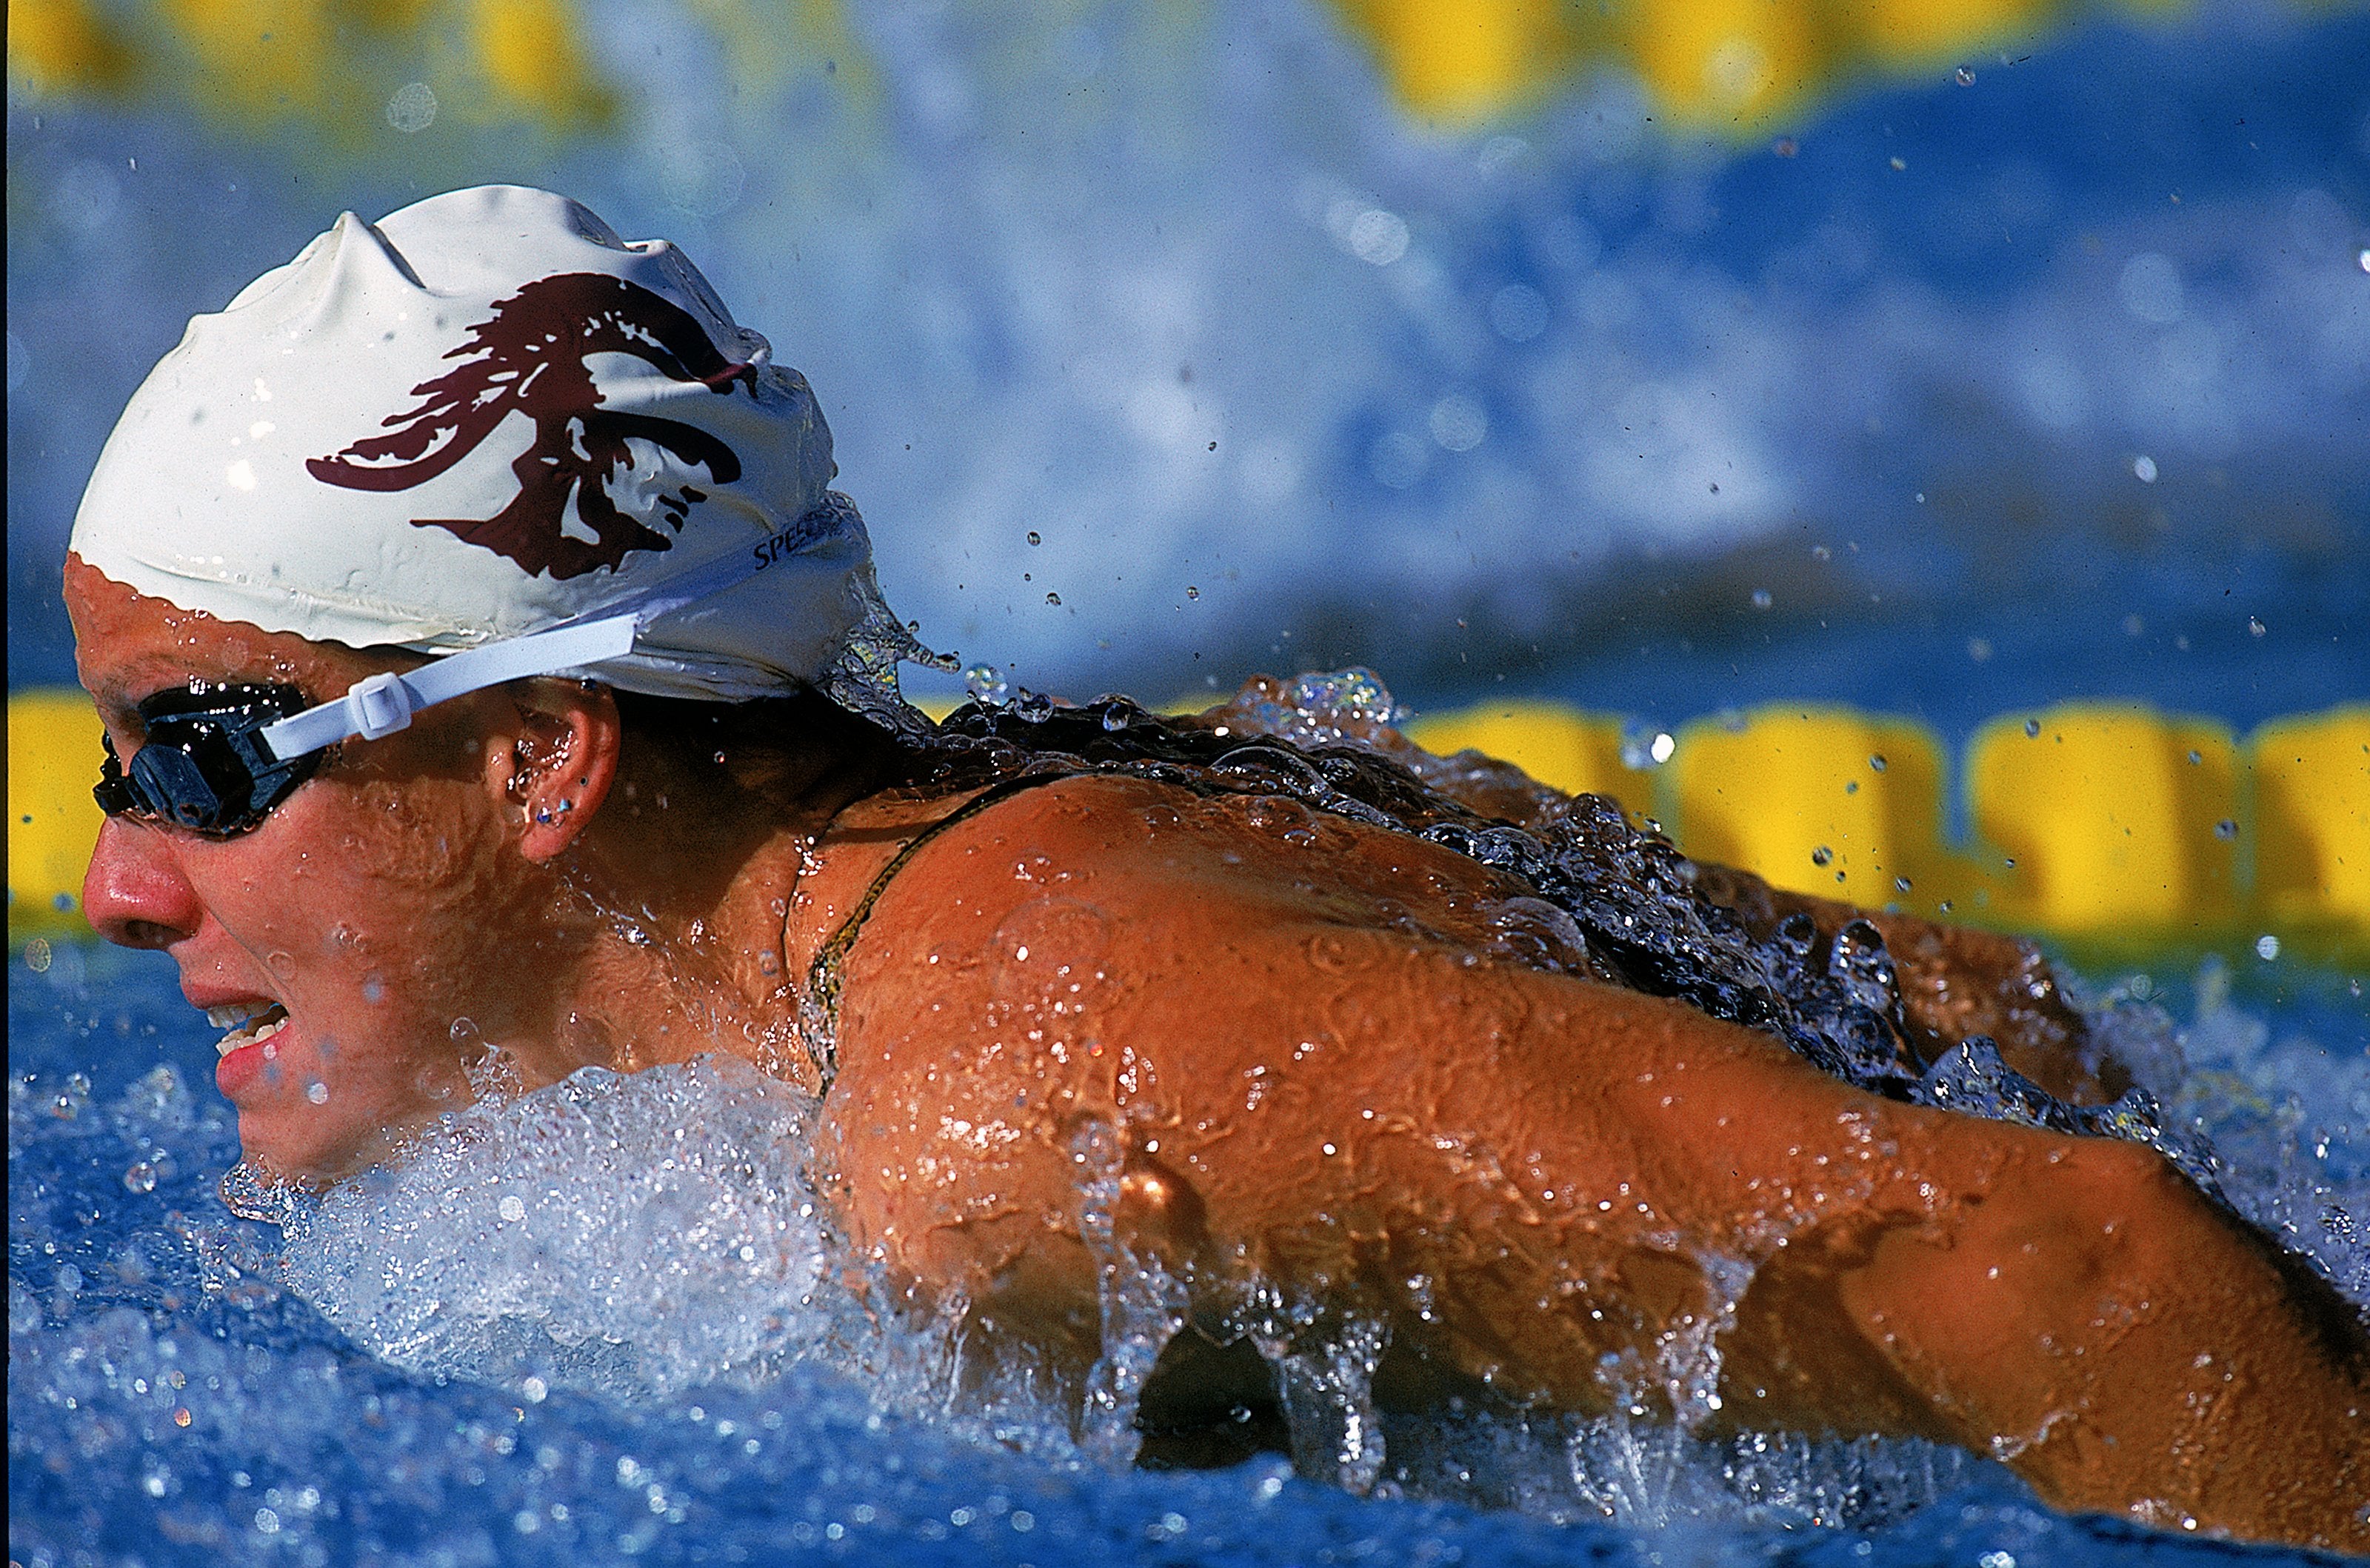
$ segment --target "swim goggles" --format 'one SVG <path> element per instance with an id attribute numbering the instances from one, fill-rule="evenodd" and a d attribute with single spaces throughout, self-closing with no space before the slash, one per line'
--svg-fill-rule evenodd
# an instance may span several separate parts
<path id="1" fill-rule="evenodd" d="M 406 728 L 418 709 L 512 679 L 584 666 L 628 652 L 645 612 L 530 634 L 456 654 L 408 673 L 380 673 L 357 683 L 340 698 L 306 709 L 303 694 L 293 686 L 191 683 L 150 696 L 137 706 L 146 737 L 127 767 L 106 738 L 102 774 L 93 796 L 108 814 L 159 822 L 212 837 L 232 837 L 252 830 L 318 768 L 324 749 L 355 737 L 375 739 Z"/>
<path id="2" fill-rule="evenodd" d="M 407 728 L 419 709 L 514 679 L 575 671 L 631 653 L 638 636 L 663 617 L 692 606 L 797 554 L 813 536 L 817 516 L 829 526 L 837 513 L 829 501 L 747 551 L 731 551 L 631 600 L 632 611 L 575 620 L 446 656 L 408 673 L 379 673 L 353 685 L 343 697 L 307 709 L 297 688 L 280 685 L 215 685 L 201 682 L 155 694 L 137 706 L 147 737 L 127 767 L 109 742 L 95 798 L 106 813 L 160 822 L 214 837 L 230 837 L 250 831 L 317 769 L 320 751 L 351 738 L 375 739 Z"/>

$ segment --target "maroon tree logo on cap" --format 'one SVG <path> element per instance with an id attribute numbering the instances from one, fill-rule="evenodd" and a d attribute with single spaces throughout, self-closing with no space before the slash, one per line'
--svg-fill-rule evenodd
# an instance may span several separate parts
<path id="1" fill-rule="evenodd" d="M 656 293 L 627 281 L 600 273 L 567 273 L 539 279 L 493 306 L 493 317 L 472 328 L 470 339 L 444 357 L 466 362 L 448 374 L 410 389 L 420 405 L 382 421 L 391 433 L 360 439 L 333 456 L 308 459 L 306 469 L 321 482 L 354 490 L 397 492 L 426 483 L 470 455 L 513 409 L 532 418 L 535 440 L 511 466 L 521 485 L 517 496 L 489 519 L 413 518 L 413 525 L 440 527 L 512 560 L 527 571 L 565 580 L 604 567 L 616 570 L 630 551 L 671 549 L 671 538 L 617 510 L 607 490 L 617 470 L 636 466 L 628 438 L 650 440 L 688 464 L 704 465 L 714 484 L 732 483 L 742 472 L 734 450 L 708 432 L 684 422 L 606 409 L 585 360 L 599 352 L 632 354 L 673 378 L 729 397 L 737 382 L 755 388 L 754 366 L 725 360 L 695 317 Z M 705 492 L 685 484 L 659 502 L 675 531 Z M 564 530 L 571 497 L 591 541 Z"/>

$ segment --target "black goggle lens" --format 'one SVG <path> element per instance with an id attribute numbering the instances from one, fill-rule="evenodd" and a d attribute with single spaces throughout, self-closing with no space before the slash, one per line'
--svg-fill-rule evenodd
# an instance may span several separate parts
<path id="1" fill-rule="evenodd" d="M 226 837 L 250 831 L 318 767 L 322 754 L 315 752 L 284 763 L 271 756 L 260 739 L 264 728 L 305 709 L 305 698 L 296 687 L 279 685 L 220 685 L 196 682 L 151 696 L 137 706 L 147 737 L 127 768 L 108 740 L 101 776 L 93 796 L 107 813 L 150 819 L 208 836 Z"/>

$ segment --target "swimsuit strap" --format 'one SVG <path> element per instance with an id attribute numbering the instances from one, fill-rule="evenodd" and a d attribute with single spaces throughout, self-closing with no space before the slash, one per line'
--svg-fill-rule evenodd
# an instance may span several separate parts
<path id="1" fill-rule="evenodd" d="M 837 1074 L 836 1042 L 846 959 L 878 901 L 894 877 L 916 853 L 938 835 L 1031 788 L 1083 776 L 1095 770 L 1065 769 L 1011 778 L 984 790 L 952 812 L 928 825 L 899 849 L 874 878 L 847 917 L 819 949 L 810 967 L 805 988 L 798 1002 L 798 1025 L 800 1043 L 816 1075 L 818 1097 L 827 1094 Z"/>

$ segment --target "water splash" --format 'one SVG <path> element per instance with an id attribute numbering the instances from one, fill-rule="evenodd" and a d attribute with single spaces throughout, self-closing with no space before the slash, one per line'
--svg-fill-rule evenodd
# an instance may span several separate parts
<path id="1" fill-rule="evenodd" d="M 512 1099 L 487 1099 L 421 1134 L 397 1161 L 317 1198 L 275 1193 L 284 1241 L 283 1280 L 372 1355 L 415 1374 L 580 1389 L 636 1400 L 713 1381 L 761 1379 L 796 1355 L 825 1311 L 816 1300 L 828 1243 L 803 1171 L 815 1102 L 798 1090 L 732 1057 L 710 1056 L 626 1076 L 587 1067 L 557 1085 Z"/>

